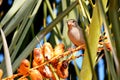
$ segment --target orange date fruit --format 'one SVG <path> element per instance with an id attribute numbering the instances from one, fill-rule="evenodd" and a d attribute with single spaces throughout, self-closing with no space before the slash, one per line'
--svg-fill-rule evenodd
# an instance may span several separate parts
<path id="1" fill-rule="evenodd" d="M 44 44 L 42 48 L 43 49 L 43 53 L 45 60 L 50 60 L 53 56 L 53 48 L 51 44 L 47 42 L 45 43 Z"/>
<path id="2" fill-rule="evenodd" d="M 60 54 L 64 53 L 64 48 L 65 48 L 64 44 L 61 43 L 59 44 L 56 46 L 55 45 L 54 52 L 54 56 L 60 55 Z"/>
<path id="3" fill-rule="evenodd" d="M 2 79 L 3 73 L 2 69 L 0 69 L 0 80 Z"/>
<path id="4" fill-rule="evenodd" d="M 35 69 L 36 70 L 31 70 L 29 74 L 30 74 L 30 76 L 31 80 L 43 80 L 43 78 L 40 72 L 39 71 Z"/>
<path id="5" fill-rule="evenodd" d="M 44 62 L 44 58 L 42 49 L 40 48 L 36 48 L 33 50 L 34 56 L 34 61 L 38 64 L 40 64 Z"/>
<path id="6" fill-rule="evenodd" d="M 42 66 L 38 68 L 38 69 L 43 76 L 43 77 L 48 78 L 52 78 L 53 76 L 53 74 L 49 67 L 45 65 L 46 66 Z"/>
<path id="7" fill-rule="evenodd" d="M 18 80 L 28 80 L 26 77 L 25 78 L 21 78 Z"/>
<path id="8" fill-rule="evenodd" d="M 28 72 L 30 68 L 30 63 L 27 59 L 23 59 L 21 62 L 20 67 L 18 69 L 18 73 L 21 73 L 22 75 L 26 75 Z"/>
<path id="9" fill-rule="evenodd" d="M 64 61 L 58 63 L 57 67 L 57 71 L 56 71 L 59 77 L 63 78 L 64 79 L 68 77 L 68 62 L 64 60 Z"/>
<path id="10" fill-rule="evenodd" d="M 59 44 L 56 46 L 55 45 L 54 52 L 54 57 L 59 55 L 63 53 L 64 53 L 64 48 L 65 48 L 64 44 L 61 43 Z M 57 68 L 57 67 L 59 60 L 60 59 L 55 59 L 51 61 L 52 66 L 55 68 Z"/>

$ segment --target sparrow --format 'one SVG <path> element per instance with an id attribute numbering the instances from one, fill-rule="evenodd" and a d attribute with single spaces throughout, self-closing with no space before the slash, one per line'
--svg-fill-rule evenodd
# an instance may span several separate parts
<path id="1" fill-rule="evenodd" d="M 69 19 L 67 22 L 68 30 L 68 34 L 69 38 L 75 46 L 79 46 L 85 44 L 85 41 L 83 33 L 83 29 L 78 25 L 78 22 L 74 19 Z"/>

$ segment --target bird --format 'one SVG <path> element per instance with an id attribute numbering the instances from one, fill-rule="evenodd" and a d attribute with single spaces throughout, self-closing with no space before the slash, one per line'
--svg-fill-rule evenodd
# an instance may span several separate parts
<path id="1" fill-rule="evenodd" d="M 68 32 L 68 36 L 69 38 L 76 47 L 80 46 L 81 45 L 85 44 L 85 41 L 83 33 L 83 29 L 79 26 L 77 21 L 74 19 L 69 19 L 68 21 L 67 19 Z"/>

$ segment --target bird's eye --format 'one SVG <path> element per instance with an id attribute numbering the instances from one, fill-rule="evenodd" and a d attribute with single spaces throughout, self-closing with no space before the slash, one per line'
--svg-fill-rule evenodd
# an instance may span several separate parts
<path id="1" fill-rule="evenodd" d="M 75 23 L 75 20 L 71 21 L 74 23 Z"/>

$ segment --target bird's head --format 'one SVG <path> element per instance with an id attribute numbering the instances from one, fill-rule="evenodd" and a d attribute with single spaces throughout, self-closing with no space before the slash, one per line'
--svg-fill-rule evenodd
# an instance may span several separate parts
<path id="1" fill-rule="evenodd" d="M 72 29 L 70 28 L 74 27 L 78 26 L 78 22 L 74 19 L 69 19 L 67 22 L 68 29 Z"/>

